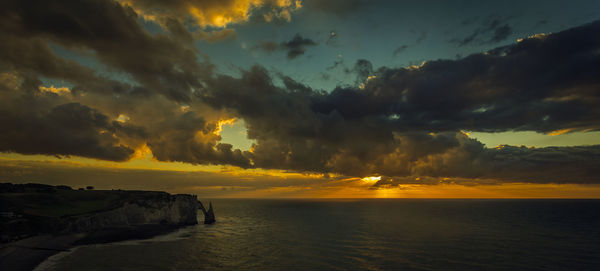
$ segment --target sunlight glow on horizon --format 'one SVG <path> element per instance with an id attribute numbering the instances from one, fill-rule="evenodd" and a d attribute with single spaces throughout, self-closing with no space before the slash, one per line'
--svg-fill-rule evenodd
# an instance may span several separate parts
<path id="1" fill-rule="evenodd" d="M 117 183 L 107 183 L 103 180 L 99 183 L 91 183 L 98 189 L 130 189 L 163 190 L 173 193 L 195 194 L 205 198 L 597 198 L 600 194 L 600 185 L 570 184 L 544 184 L 506 183 L 476 186 L 456 184 L 402 184 L 395 186 L 375 187 L 371 186 L 381 179 L 381 176 L 372 176 L 361 178 L 345 178 L 333 175 L 327 178 L 320 174 L 310 174 L 290 172 L 279 170 L 266 170 L 258 169 L 244 170 L 229 166 L 197 166 L 181 163 L 152 161 L 147 157 L 123 163 L 109 162 L 101 162 L 94 159 L 73 157 L 68 159 L 60 159 L 52 156 L 38 155 L 27 155 L 0 153 L 0 163 L 8 167 L 21 162 L 42 162 L 49 166 L 84 169 L 91 168 L 117 173 L 121 170 L 141 170 L 178 173 L 199 174 L 197 178 L 179 181 L 177 174 L 173 175 L 173 184 L 156 187 L 157 182 L 150 180 L 113 180 Z M 51 184 L 64 184 L 80 187 L 91 181 L 81 179 L 69 180 L 68 176 Z M 203 176 L 203 172 L 217 174 L 226 179 L 219 185 L 204 183 L 215 175 Z M 3 177 L 0 182 L 18 182 L 18 180 Z M 229 182 L 232 178 L 243 180 L 233 183 Z M 285 180 L 296 180 L 295 183 L 289 183 Z M 25 182 L 31 179 L 24 177 Z"/>
<path id="2" fill-rule="evenodd" d="M 382 177 L 380 176 L 373 176 L 369 177 L 365 177 L 361 179 L 362 181 L 369 182 L 376 182 L 380 180 L 381 180 Z"/>

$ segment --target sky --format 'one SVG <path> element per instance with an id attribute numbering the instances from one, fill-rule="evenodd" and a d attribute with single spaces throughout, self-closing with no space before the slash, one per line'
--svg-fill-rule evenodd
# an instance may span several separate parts
<path id="1" fill-rule="evenodd" d="M 100 189 L 143 189 L 195 194 L 201 197 L 313 198 L 600 198 L 600 1 L 525 1 L 201 0 L 87 0 L 69 4 L 51 1 L 7 0 L 0 4 L 0 182 L 64 184 L 79 187 L 92 185 Z"/>

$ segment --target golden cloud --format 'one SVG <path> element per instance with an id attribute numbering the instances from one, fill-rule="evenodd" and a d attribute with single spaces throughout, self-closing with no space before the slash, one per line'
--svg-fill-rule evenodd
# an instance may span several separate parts
<path id="1" fill-rule="evenodd" d="M 302 7 L 301 1 L 281 0 L 209 0 L 197 1 L 185 0 L 163 1 L 135 0 L 120 0 L 121 4 L 132 8 L 145 19 L 155 21 L 161 24 L 167 18 L 183 18 L 190 19 L 198 26 L 205 28 L 209 27 L 224 28 L 232 24 L 248 22 L 254 11 L 260 10 L 265 21 L 269 22 L 276 18 L 288 21 L 291 21 L 291 13 Z"/>
<path id="2" fill-rule="evenodd" d="M 569 128 L 565 129 L 562 129 L 553 131 L 548 134 L 551 136 L 556 136 L 568 133 L 574 130 L 575 129 Z"/>
<path id="3" fill-rule="evenodd" d="M 55 87 L 52 85 L 49 87 L 39 86 L 39 90 L 42 92 L 51 92 L 60 95 L 65 95 L 70 94 L 70 92 L 69 88 L 65 87 Z"/>

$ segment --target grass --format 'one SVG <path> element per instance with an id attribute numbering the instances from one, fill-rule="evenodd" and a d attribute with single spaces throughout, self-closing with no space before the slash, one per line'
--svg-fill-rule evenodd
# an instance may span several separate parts
<path id="1" fill-rule="evenodd" d="M 53 218 L 57 217 L 70 216 L 96 212 L 113 209 L 121 205 L 125 201 L 132 200 L 143 195 L 134 191 L 100 190 L 95 191 L 65 190 L 55 190 L 49 192 L 27 191 L 20 193 L 0 193 L 0 201 L 3 209 L 7 209 L 19 213 L 36 216 Z"/>

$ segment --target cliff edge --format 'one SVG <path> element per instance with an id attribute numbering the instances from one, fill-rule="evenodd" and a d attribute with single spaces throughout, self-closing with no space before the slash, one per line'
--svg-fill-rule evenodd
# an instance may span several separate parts
<path id="1" fill-rule="evenodd" d="M 151 225 L 158 225 L 164 228 L 174 228 L 187 225 L 194 225 L 198 223 L 197 217 L 200 204 L 196 196 L 183 194 L 173 195 L 164 192 L 144 191 L 108 190 L 74 190 L 67 186 L 54 186 L 38 184 L 10 184 L 2 183 L 0 187 L 1 218 L 0 225 L 2 232 L 2 242 L 9 242 L 40 234 L 62 235 L 76 233 L 87 233 L 119 228 L 126 229 Z"/>
<path id="2" fill-rule="evenodd" d="M 49 256 L 62 251 L 68 250 L 75 245 L 112 242 L 133 239 L 142 239 L 169 232 L 183 226 L 198 224 L 197 215 L 201 205 L 196 196 L 183 194 L 173 195 L 164 192 L 113 190 L 95 190 L 91 188 L 75 190 L 67 186 L 54 186 L 39 184 L 20 184 L 0 183 L 0 231 L 1 235 L 0 252 L 0 265 L 8 270 L 31 270 Z"/>
<path id="3" fill-rule="evenodd" d="M 198 202 L 196 196 L 180 194 L 174 195 L 152 192 L 152 194 L 126 201 L 120 206 L 115 209 L 92 213 L 61 218 L 57 224 L 58 228 L 55 230 L 61 234 L 92 231 L 110 228 L 121 227 L 135 226 L 147 224 L 156 224 L 172 226 L 181 226 L 198 224 L 197 218 Z"/>

